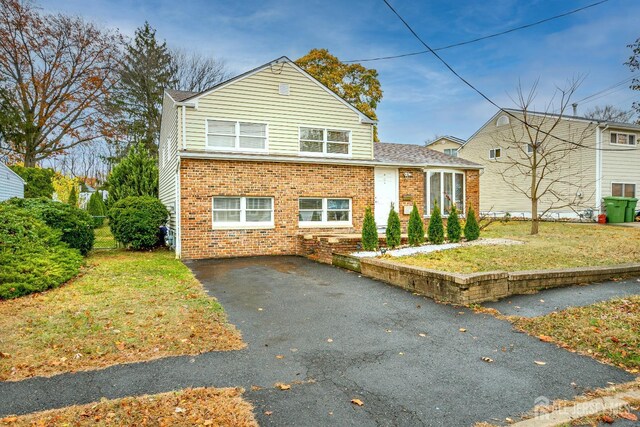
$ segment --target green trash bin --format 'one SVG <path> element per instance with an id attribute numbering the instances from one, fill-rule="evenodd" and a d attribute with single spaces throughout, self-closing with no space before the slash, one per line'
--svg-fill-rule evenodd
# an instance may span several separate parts
<path id="1" fill-rule="evenodd" d="M 604 200 L 606 209 L 607 221 L 610 223 L 623 223 L 625 220 L 625 216 L 627 204 L 627 199 L 623 197 L 605 197 Z"/>
<path id="2" fill-rule="evenodd" d="M 634 222 L 635 220 L 636 208 L 638 200 L 637 198 L 627 198 L 627 205 L 625 211 L 625 222 Z"/>

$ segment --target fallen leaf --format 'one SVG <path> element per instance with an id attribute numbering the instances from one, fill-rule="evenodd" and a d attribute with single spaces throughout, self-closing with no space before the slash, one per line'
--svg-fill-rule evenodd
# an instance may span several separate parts
<path id="1" fill-rule="evenodd" d="M 493 363 L 494 361 L 493 359 L 486 357 L 482 357 L 481 360 L 488 363 Z"/>
<path id="2" fill-rule="evenodd" d="M 403 352 L 399 352 L 399 355 L 404 355 L 404 353 Z"/>
<path id="3" fill-rule="evenodd" d="M 0 352 L 0 358 L 9 358 L 12 356 L 8 353 Z"/>
<path id="4" fill-rule="evenodd" d="M 263 308 L 258 308 L 258 311 L 263 311 Z"/>
<path id="5" fill-rule="evenodd" d="M 254 385 L 252 385 L 251 388 L 252 391 L 258 391 L 262 389 L 262 387 Z"/>
<path id="6" fill-rule="evenodd" d="M 384 330 L 388 333 L 391 333 L 393 331 L 389 329 Z"/>
<path id="7" fill-rule="evenodd" d="M 611 416 L 607 415 L 603 415 L 601 418 L 602 421 L 608 424 L 612 424 L 614 423 L 614 419 Z"/>
<path id="8" fill-rule="evenodd" d="M 274 413 L 271 411 L 265 411 L 264 414 L 268 416 L 272 415 Z"/>
<path id="9" fill-rule="evenodd" d="M 332 343 L 333 341 L 334 340 L 330 338 L 326 340 L 328 341 L 326 342 Z"/>
<path id="10" fill-rule="evenodd" d="M 465 332 L 468 330 L 464 328 L 460 328 L 459 331 L 461 332 Z"/>
<path id="11" fill-rule="evenodd" d="M 125 313 L 126 314 L 130 315 L 135 313 L 135 311 L 133 310 L 129 310 L 125 311 Z"/>
<path id="12" fill-rule="evenodd" d="M 365 404 L 359 399 L 352 399 L 351 402 L 352 403 L 358 406 L 362 406 Z"/>
<path id="13" fill-rule="evenodd" d="M 419 333 L 419 336 L 421 337 L 425 337 L 428 335 L 424 333 Z"/>
<path id="14" fill-rule="evenodd" d="M 617 338 L 612 336 L 611 339 L 611 341 L 615 343 L 619 343 L 621 341 Z"/>
<path id="15" fill-rule="evenodd" d="M 275 355 L 276 359 L 284 359 L 285 356 L 283 355 L 276 355 L 276 357 Z"/>
<path id="16" fill-rule="evenodd" d="M 115 344 L 116 348 L 121 351 L 123 351 L 125 348 L 125 343 L 120 341 L 116 341 Z"/>
<path id="17" fill-rule="evenodd" d="M 187 411 L 185 409 L 180 407 L 176 407 L 175 409 L 175 413 L 183 413 Z"/>
<path id="18" fill-rule="evenodd" d="M 542 299 L 538 300 L 542 303 L 546 302 Z"/>
<path id="19" fill-rule="evenodd" d="M 546 362 L 540 361 L 534 361 L 535 364 L 539 365 L 543 366 L 541 365 L 546 365 Z"/>
<path id="20" fill-rule="evenodd" d="M 277 383 L 276 386 L 278 388 L 281 390 L 287 390 L 291 389 L 291 385 L 282 383 Z"/>
<path id="21" fill-rule="evenodd" d="M 540 341 L 549 343 L 553 341 L 553 338 L 549 336 L 543 335 L 541 335 L 538 337 Z"/>
<path id="22" fill-rule="evenodd" d="M 634 414 L 629 412 L 622 412 L 618 414 L 619 417 L 630 421 L 638 421 L 638 419 L 637 415 Z"/>
<path id="23" fill-rule="evenodd" d="M 1 419 L 0 420 L 1 422 L 6 423 L 13 423 L 17 422 L 18 418 L 17 416 L 10 416 L 12 417 L 8 417 Z"/>

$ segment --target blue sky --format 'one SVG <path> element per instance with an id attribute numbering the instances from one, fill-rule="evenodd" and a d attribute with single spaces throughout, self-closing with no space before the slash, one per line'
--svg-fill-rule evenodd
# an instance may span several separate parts
<path id="1" fill-rule="evenodd" d="M 240 73 L 283 55 L 296 59 L 313 48 L 326 48 L 343 60 L 399 54 L 424 49 L 381 0 L 242 0 L 238 1 L 178 0 L 40 0 L 44 10 L 76 14 L 129 35 L 147 19 L 158 31 L 158 36 L 165 39 L 170 46 L 179 47 L 224 59 L 231 73 Z M 611 0 L 606 3 L 558 20 L 496 38 L 439 52 L 461 74 L 502 106 L 514 106 L 510 98 L 520 80 L 526 87 L 540 79 L 536 104 L 541 110 L 550 99 L 556 86 L 564 86 L 567 80 L 578 75 L 586 77 L 574 99 L 591 95 L 632 75 L 624 64 L 631 51 L 626 46 L 640 37 L 640 2 L 636 0 Z M 431 55 L 425 54 L 406 58 L 365 63 L 379 71 L 384 97 L 378 108 L 379 132 L 382 141 L 419 144 L 437 134 L 450 134 L 466 139 L 495 113 L 495 109 L 459 81 Z M 471 39 L 549 17 L 592 3 L 597 0 L 484 0 L 428 1 L 391 0 L 392 4 L 427 42 L 436 47 Z M 627 109 L 639 96 L 625 86 L 603 97 L 579 106 L 579 111 L 608 103 Z"/>

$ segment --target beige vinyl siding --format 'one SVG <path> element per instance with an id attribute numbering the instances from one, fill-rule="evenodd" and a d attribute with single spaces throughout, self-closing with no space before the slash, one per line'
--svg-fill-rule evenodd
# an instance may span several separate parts
<path id="1" fill-rule="evenodd" d="M 350 130 L 352 145 L 351 151 L 353 159 L 373 159 L 372 125 L 360 123 L 360 118 L 358 114 L 288 63 L 271 66 L 203 96 L 197 99 L 197 108 L 187 108 L 186 121 L 187 150 L 206 150 L 206 119 L 235 120 L 268 124 L 268 143 L 269 155 L 299 155 L 299 126 L 311 126 Z M 279 83 L 288 83 L 290 95 L 279 95 Z"/>
<path id="2" fill-rule="evenodd" d="M 640 138 L 640 132 L 611 128 L 606 128 L 602 133 L 603 142 L 601 146 L 605 149 L 602 153 L 602 197 L 611 196 L 611 183 L 627 183 L 636 184 L 636 197 L 640 196 L 640 149 L 638 146 L 638 138 Z M 610 144 L 612 131 L 636 135 L 636 145 L 628 147 Z M 606 151 L 608 150 L 617 150 L 615 151 Z"/>
<path id="3" fill-rule="evenodd" d="M 443 138 L 427 146 L 427 148 L 443 153 L 445 149 L 456 149 L 460 148 L 460 144 L 451 141 L 445 138 Z"/>
<path id="4" fill-rule="evenodd" d="M 482 164 L 485 168 L 480 177 L 480 209 L 484 212 L 490 211 L 500 213 L 531 214 L 531 201 L 527 196 L 512 188 L 499 173 L 507 167 L 505 163 L 508 153 L 517 153 L 517 149 L 507 142 L 514 139 L 513 135 L 520 141 L 529 141 L 529 137 L 524 135 L 525 126 L 511 117 L 509 125 L 496 126 L 496 121 L 499 115 L 497 115 L 482 127 L 459 151 L 459 157 Z M 579 191 L 584 195 L 574 206 L 554 209 L 549 213 L 571 215 L 596 207 L 596 160 L 595 149 L 582 148 L 568 154 L 562 166 L 562 174 L 570 173 L 572 177 L 568 184 L 554 186 L 569 199 Z M 596 137 L 594 125 L 582 121 L 564 120 L 554 129 L 553 134 L 561 138 L 595 148 Z M 530 177 L 522 175 L 512 182 L 522 189 L 529 189 L 531 184 Z M 489 151 L 494 148 L 502 148 L 502 159 L 497 161 L 489 159 Z M 549 207 L 550 199 L 542 199 L 539 205 L 539 211 L 543 211 Z"/>
<path id="5" fill-rule="evenodd" d="M 176 182 L 178 159 L 177 150 L 180 143 L 178 126 L 179 112 L 178 107 L 174 106 L 173 100 L 165 93 L 163 101 L 163 110 L 159 146 L 159 198 L 171 213 L 169 224 L 170 228 L 175 232 L 176 228 Z"/>

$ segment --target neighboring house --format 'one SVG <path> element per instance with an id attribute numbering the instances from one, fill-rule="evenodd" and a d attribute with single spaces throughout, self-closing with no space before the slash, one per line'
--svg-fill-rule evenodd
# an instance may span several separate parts
<path id="1" fill-rule="evenodd" d="M 392 202 L 399 211 L 405 230 L 412 204 L 416 201 L 421 213 L 429 212 L 431 204 L 425 194 L 429 194 L 441 204 L 447 206 L 451 197 L 465 207 L 478 205 L 479 165 L 413 145 L 373 143 L 373 121 L 319 82 L 285 56 L 199 93 L 165 90 L 159 151 L 160 179 L 160 198 L 170 211 L 169 230 L 174 239 L 177 255 L 187 259 L 278 254 L 301 254 L 301 240 L 304 235 L 326 233 L 360 233 L 366 206 L 373 207 L 378 224 L 385 225 Z"/>
<path id="2" fill-rule="evenodd" d="M 458 150 L 465 142 L 464 140 L 453 136 L 447 135 L 448 136 L 443 136 L 436 139 L 427 143 L 426 146 L 430 149 L 455 157 L 459 156 L 458 155 Z"/>
<path id="3" fill-rule="evenodd" d="M 15 197 L 24 198 L 24 191 L 25 181 L 5 164 L 0 161 L 0 202 Z"/>
<path id="4" fill-rule="evenodd" d="M 558 187 L 558 192 L 564 195 L 564 199 L 572 202 L 571 206 L 550 210 L 548 215 L 553 218 L 568 218 L 589 217 L 603 211 L 602 197 L 611 196 L 626 196 L 637 197 L 640 184 L 640 152 L 638 145 L 640 126 L 635 124 L 611 122 L 601 122 L 578 116 L 563 116 L 557 127 L 551 132 L 554 136 L 579 144 L 579 148 L 569 154 L 559 167 L 564 175 L 571 175 L 567 183 Z M 460 157 L 479 163 L 484 166 L 480 187 L 480 211 L 500 214 L 509 213 L 516 216 L 531 217 L 531 202 L 526 196 L 514 190 L 501 176 L 510 153 L 519 154 L 512 141 L 521 137 L 524 144 L 530 140 L 524 133 L 525 125 L 500 110 L 474 134 L 467 141 L 458 151 Z M 557 119 L 559 115 L 531 112 L 527 112 L 533 123 L 549 123 Z M 523 188 L 530 188 L 530 177 L 522 175 L 522 179 L 515 183 Z M 550 207 L 551 199 L 542 199 L 539 213 Z M 522 110 L 507 110 L 522 119 Z M 533 149 L 527 146 L 529 154 Z"/>

